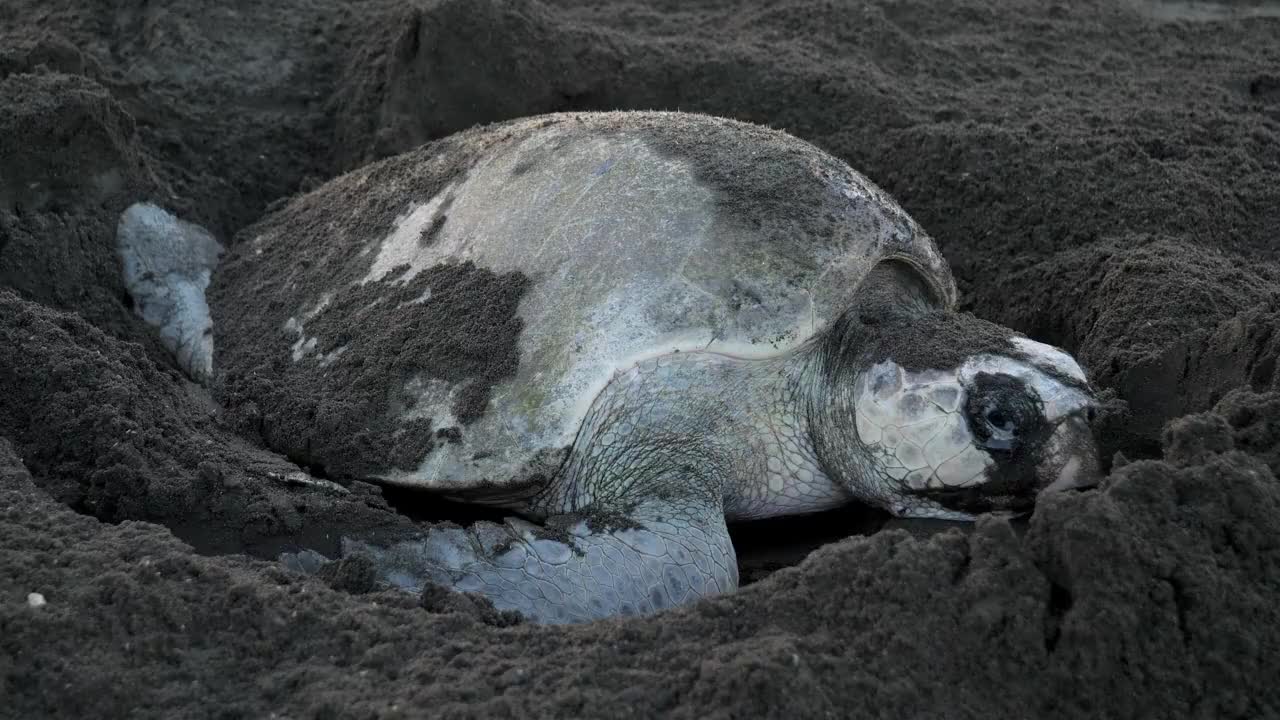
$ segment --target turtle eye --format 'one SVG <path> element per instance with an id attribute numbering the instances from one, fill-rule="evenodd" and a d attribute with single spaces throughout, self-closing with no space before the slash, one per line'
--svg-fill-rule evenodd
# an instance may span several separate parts
<path id="1" fill-rule="evenodd" d="M 998 405 L 989 405 L 984 411 L 984 419 L 990 429 L 996 432 L 1013 433 L 1015 429 L 1012 419 Z"/>
<path id="2" fill-rule="evenodd" d="M 989 450 L 1011 452 L 1019 447 L 1019 441 L 1038 427 L 1042 419 L 1039 400 L 1032 390 L 1016 378 L 1004 375 L 979 374 L 970 392 L 967 411 L 971 428 L 976 439 L 981 446 Z"/>
<path id="3" fill-rule="evenodd" d="M 985 427 L 986 435 L 984 446 L 990 449 L 1005 450 L 1012 450 L 1016 444 L 1018 428 L 1009 410 L 992 401 L 987 401 L 982 413 L 982 421 Z"/>

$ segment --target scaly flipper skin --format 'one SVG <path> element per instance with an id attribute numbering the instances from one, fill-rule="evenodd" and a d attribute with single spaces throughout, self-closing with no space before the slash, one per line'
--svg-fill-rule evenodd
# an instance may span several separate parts
<path id="1" fill-rule="evenodd" d="M 365 554 L 373 560 L 382 582 L 418 592 L 427 581 L 487 596 L 498 610 L 516 610 L 534 622 L 553 624 L 581 622 L 618 615 L 647 614 L 737 588 L 737 563 L 721 509 L 690 499 L 683 501 L 650 501 L 628 514 L 629 528 L 594 530 L 582 519 L 567 528 L 567 543 L 549 537 L 545 529 L 516 518 L 501 524 L 483 522 L 469 528 L 432 529 L 423 537 L 380 547 L 353 540 L 344 541 L 344 554 Z"/>

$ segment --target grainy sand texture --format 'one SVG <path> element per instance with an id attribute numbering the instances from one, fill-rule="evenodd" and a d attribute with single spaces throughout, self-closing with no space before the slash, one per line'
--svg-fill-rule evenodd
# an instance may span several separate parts
<path id="1" fill-rule="evenodd" d="M 1280 718 L 1280 10 L 1280 2 L 917 0 L 287 0 L 264 2 L 10 0 L 0 4 L 0 717 L 446 717 Z M 851 510 L 821 521 L 740 531 L 746 586 L 737 593 L 652 616 L 555 629 L 520 623 L 463 594 L 370 592 L 367 568 L 348 562 L 315 579 L 268 560 L 287 548 L 332 546 L 347 528 L 397 530 L 466 513 L 443 504 L 410 518 L 403 497 L 362 482 L 299 484 L 289 460 L 270 451 L 252 412 L 229 413 L 185 377 L 129 303 L 116 254 L 116 219 L 133 202 L 152 201 L 233 244 L 239 231 L 291 197 L 341 173 L 475 125 L 551 111 L 680 108 L 779 127 L 840 157 L 888 191 L 936 240 L 957 274 L 963 309 L 1071 350 L 1118 402 L 1100 430 L 1108 476 L 1100 489 L 1050 499 L 1024 525 L 988 518 L 966 528 L 922 528 Z"/>

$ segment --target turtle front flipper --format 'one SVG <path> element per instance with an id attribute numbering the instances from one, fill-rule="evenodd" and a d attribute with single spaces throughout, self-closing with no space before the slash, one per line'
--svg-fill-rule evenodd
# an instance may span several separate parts
<path id="1" fill-rule="evenodd" d="M 687 502 L 649 500 L 615 524 L 586 512 L 541 526 L 513 517 L 503 523 L 481 522 L 467 528 L 433 528 L 421 536 L 384 545 L 344 538 L 343 556 L 364 555 L 372 559 L 380 583 L 418 592 L 429 582 L 486 596 L 498 610 L 516 610 L 534 622 L 557 624 L 587 621 L 617 615 L 646 614 L 737 588 L 738 578 L 736 559 L 721 509 Z"/>

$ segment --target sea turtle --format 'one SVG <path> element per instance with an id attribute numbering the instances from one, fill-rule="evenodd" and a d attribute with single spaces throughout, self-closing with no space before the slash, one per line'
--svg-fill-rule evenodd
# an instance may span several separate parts
<path id="1" fill-rule="evenodd" d="M 343 541 L 343 553 L 369 555 L 382 583 L 414 590 L 432 582 L 485 595 L 496 605 L 544 622 L 568 622 L 662 609 L 735 588 L 739 575 L 725 521 L 818 511 L 858 500 L 906 517 L 970 519 L 983 512 L 1026 512 L 1042 490 L 1081 486 L 1097 465 L 1089 421 L 1096 403 L 1084 371 L 1067 353 L 954 309 L 957 291 L 950 270 L 928 235 L 885 193 L 842 161 L 782 131 L 706 115 L 663 112 L 561 113 L 479 127 L 353 171 L 287 203 L 241 234 L 212 278 L 208 293 L 214 343 L 179 343 L 232 417 L 317 476 L 410 486 L 519 513 L 505 522 L 438 528 L 390 542 Z M 196 352 L 208 346 L 214 354 L 212 366 Z"/>

